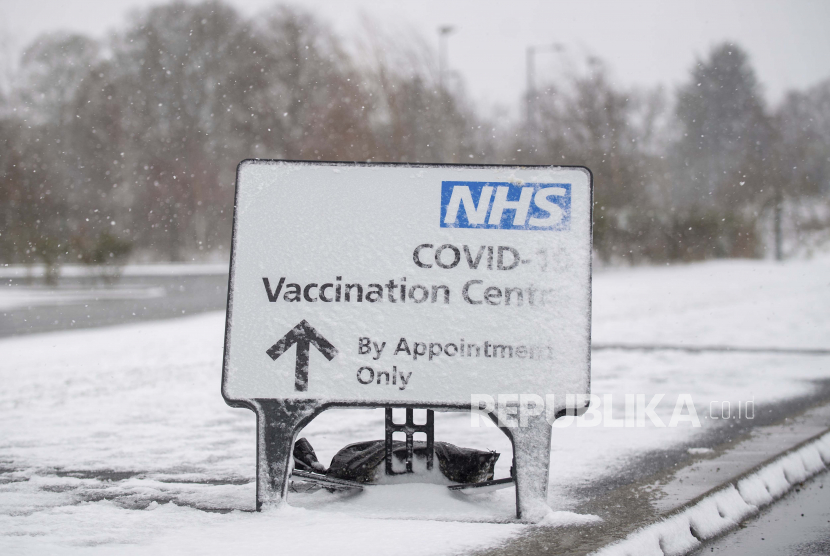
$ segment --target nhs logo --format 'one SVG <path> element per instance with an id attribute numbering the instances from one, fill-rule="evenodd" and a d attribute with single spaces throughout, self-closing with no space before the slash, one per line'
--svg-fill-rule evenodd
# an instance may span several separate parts
<path id="1" fill-rule="evenodd" d="M 479 228 L 521 230 L 568 230 L 570 226 L 571 194 L 571 184 L 548 184 L 532 183 L 521 185 L 504 182 L 480 182 L 444 181 L 442 184 L 440 226 L 444 228 Z"/>

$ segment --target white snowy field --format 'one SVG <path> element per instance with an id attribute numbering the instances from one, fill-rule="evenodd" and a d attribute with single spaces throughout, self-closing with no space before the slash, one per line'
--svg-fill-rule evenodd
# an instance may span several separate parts
<path id="1" fill-rule="evenodd" d="M 250 411 L 226 407 L 220 395 L 224 313 L 211 313 L 193 317 L 98 329 L 0 339 L 0 554 L 108 554 L 112 553 L 217 554 L 262 548 L 289 553 L 350 555 L 384 551 L 397 554 L 454 554 L 508 539 L 528 526 L 512 522 L 514 495 L 512 488 L 489 495 L 452 494 L 442 486 L 405 484 L 373 487 L 357 495 L 318 493 L 290 495 L 288 507 L 254 514 L 254 417 Z M 830 349 L 830 258 L 781 264 L 759 261 L 727 261 L 665 267 L 607 270 L 594 275 L 593 341 L 597 344 L 669 344 Z M 621 428 L 591 425 L 593 416 L 554 429 L 547 527 L 595 519 L 573 513 L 577 488 L 620 472 L 638 456 L 652 449 L 695 445 L 696 435 L 725 421 L 709 419 L 711 401 L 721 414 L 721 402 L 754 402 L 756 406 L 810 392 L 816 379 L 830 379 L 830 355 L 604 350 L 593 353 L 592 392 L 613 397 L 614 418 L 622 417 L 626 394 L 664 395 L 655 412 L 668 424 L 678 396 L 690 394 L 703 427 L 694 429 L 687 421 L 676 427 Z M 304 430 L 324 465 L 344 444 L 383 437 L 383 410 L 340 410 L 324 413 Z M 511 454 L 509 440 L 495 428 L 471 427 L 469 415 L 436 413 L 436 438 L 464 446 L 501 451 L 496 476 L 507 476 Z"/>

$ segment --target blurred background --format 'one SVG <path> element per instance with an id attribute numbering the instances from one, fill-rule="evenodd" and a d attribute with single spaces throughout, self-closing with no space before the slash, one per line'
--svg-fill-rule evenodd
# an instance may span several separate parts
<path id="1" fill-rule="evenodd" d="M 57 2 L 36 0 L 0 3 L 0 265 L 38 265 L 46 282 L 58 280 L 60 265 L 88 265 L 114 277 L 125 263 L 228 261 L 236 164 L 244 158 L 396 162 L 585 165 L 595 177 L 595 257 L 598 265 L 652 263 L 731 257 L 780 259 L 805 256 L 830 246 L 830 41 L 824 27 L 830 20 L 830 3 L 702 2 L 561 3 L 308 1 L 282 5 L 263 2 Z"/>

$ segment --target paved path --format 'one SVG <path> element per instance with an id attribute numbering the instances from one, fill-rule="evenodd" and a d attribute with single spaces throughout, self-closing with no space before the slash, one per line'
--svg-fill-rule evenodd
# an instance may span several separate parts
<path id="1" fill-rule="evenodd" d="M 225 309 L 227 296 L 227 274 L 183 276 L 125 276 L 114 287 L 90 283 L 88 279 L 72 277 L 62 278 L 58 289 L 28 284 L 23 278 L 3 279 L 3 296 L 0 300 L 0 337 L 12 336 L 51 331 L 106 326 L 140 321 L 170 318 L 208 311 Z"/>

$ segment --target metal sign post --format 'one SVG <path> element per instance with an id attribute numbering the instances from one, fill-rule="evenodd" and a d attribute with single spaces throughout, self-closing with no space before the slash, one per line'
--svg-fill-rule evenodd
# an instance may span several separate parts
<path id="1" fill-rule="evenodd" d="M 254 410 L 258 422 L 257 508 L 286 499 L 293 444 L 299 431 L 319 413 L 330 407 L 402 407 L 449 411 L 483 410 L 512 439 L 518 516 L 532 521 L 546 506 L 552 420 L 566 412 L 566 394 L 587 395 L 590 385 L 591 229 L 592 182 L 585 168 L 551 167 L 321 163 L 250 160 L 238 166 L 223 372 L 222 393 L 228 405 Z M 411 433 L 432 431 L 432 424 L 394 423 L 387 417 L 387 436 L 397 429 L 407 434 L 407 461 L 411 463 Z"/>

